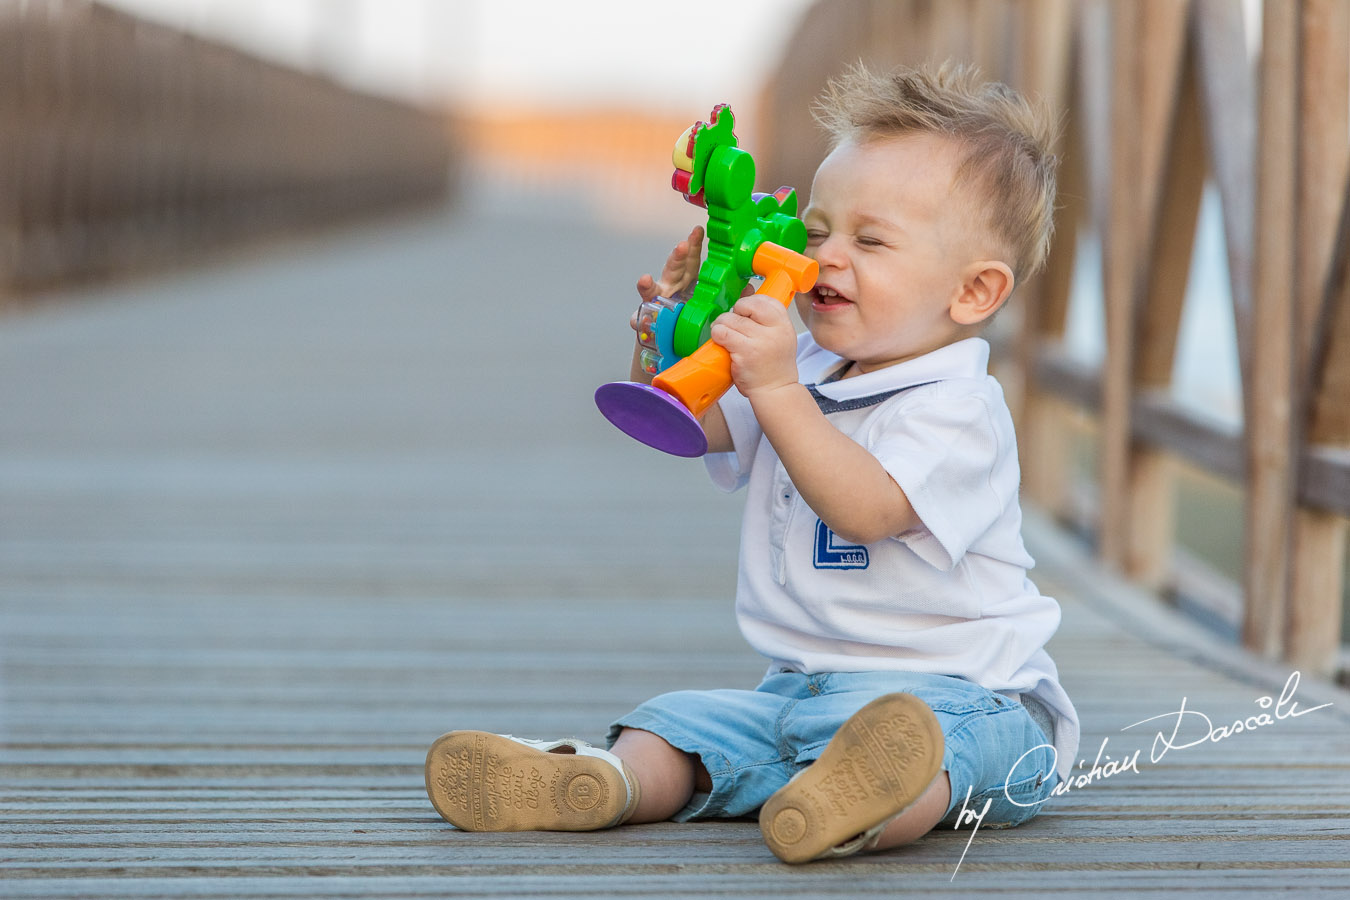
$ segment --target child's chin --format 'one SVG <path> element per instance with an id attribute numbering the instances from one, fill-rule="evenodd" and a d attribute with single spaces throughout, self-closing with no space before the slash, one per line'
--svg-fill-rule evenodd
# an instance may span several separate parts
<path id="1" fill-rule="evenodd" d="M 817 323 L 811 323 L 807 325 L 817 346 L 846 359 L 850 359 L 847 342 L 832 337 L 827 329 L 822 327 Z"/>

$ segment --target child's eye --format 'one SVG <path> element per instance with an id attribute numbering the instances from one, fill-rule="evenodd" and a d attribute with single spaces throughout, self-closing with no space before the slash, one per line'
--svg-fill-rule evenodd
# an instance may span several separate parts
<path id="1" fill-rule="evenodd" d="M 808 244 L 819 243 L 823 241 L 828 235 L 827 233 L 819 230 L 807 230 L 807 236 Z"/>
<path id="2" fill-rule="evenodd" d="M 883 242 L 875 238 L 864 236 L 858 236 L 855 241 L 860 245 L 866 247 L 878 247 L 883 246 Z"/>

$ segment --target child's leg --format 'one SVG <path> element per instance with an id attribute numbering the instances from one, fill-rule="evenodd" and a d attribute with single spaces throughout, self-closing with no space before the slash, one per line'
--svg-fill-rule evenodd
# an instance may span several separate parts
<path id="1" fill-rule="evenodd" d="M 711 791 L 711 778 L 697 757 L 676 749 L 659 736 L 647 731 L 625 727 L 612 746 L 610 751 L 622 760 L 641 786 L 641 795 L 636 809 L 628 821 L 635 824 L 657 822 L 669 819 L 686 806 L 696 790 Z"/>
<path id="2" fill-rule="evenodd" d="M 666 821 L 686 806 L 696 789 L 711 790 L 711 780 L 698 758 L 675 749 L 661 737 L 643 730 L 625 728 L 609 753 L 577 741 L 541 742 L 479 732 L 451 732 L 438 739 L 427 755 L 426 784 L 433 805 L 443 817 L 461 829 L 487 831 L 545 830 L 594 830 L 630 823 Z"/>
<path id="3" fill-rule="evenodd" d="M 768 676 L 756 690 L 675 691 L 650 699 L 612 725 L 606 743 L 642 785 L 642 797 L 632 822 L 687 821 L 692 819 L 735 818 L 754 814 L 773 793 L 786 784 L 798 766 L 793 749 L 783 747 L 778 727 L 790 709 L 812 695 L 805 676 L 798 673 L 778 673 Z"/>
<path id="4" fill-rule="evenodd" d="M 869 849 L 882 850 L 900 846 L 914 842 L 928 833 L 944 818 L 950 802 L 950 779 L 945 771 L 939 773 L 920 798 L 908 809 L 889 823 L 881 833 L 876 843 Z"/>
<path id="5" fill-rule="evenodd" d="M 971 810 L 979 810 L 983 827 L 1010 827 L 1030 818 L 1050 795 L 1057 781 L 1054 773 L 1055 755 L 1045 728 L 1019 702 L 961 679 L 910 673 L 836 673 L 814 676 L 815 695 L 801 702 L 783 728 L 797 746 L 814 746 L 826 732 L 831 735 L 824 752 L 765 804 L 760 821 L 769 847 L 787 862 L 836 857 L 863 850 L 887 849 L 911 843 L 967 808 L 959 802 L 964 794 Z M 890 686 L 912 690 L 886 694 L 857 710 L 836 727 L 836 714 L 853 707 L 855 696 Z M 905 695 L 910 699 L 890 712 L 887 707 Z"/>
<path id="6" fill-rule="evenodd" d="M 695 790 L 708 791 L 712 789 L 711 779 L 697 756 L 679 751 L 657 735 L 638 729 L 623 729 L 610 751 L 620 758 L 641 786 L 640 800 L 628 823 L 639 824 L 666 821 L 687 805 Z M 913 842 L 929 832 L 945 815 L 950 801 L 950 784 L 946 772 L 940 772 L 917 801 L 887 826 L 872 849 L 885 849 Z"/>
<path id="7" fill-rule="evenodd" d="M 945 737 L 932 708 L 913 694 L 895 693 L 876 698 L 848 718 L 834 735 L 820 756 L 766 802 L 760 812 L 760 827 L 771 852 L 787 863 L 849 855 L 874 846 L 872 842 L 884 834 L 883 823 L 896 829 L 892 839 L 899 843 L 917 838 L 943 818 L 947 808 L 941 769 Z"/>
<path id="8" fill-rule="evenodd" d="M 752 813 L 790 778 L 795 763 L 781 751 L 774 734 L 786 708 L 810 696 L 803 675 L 778 674 L 767 679 L 758 690 L 676 691 L 652 699 L 610 727 L 608 751 L 575 740 L 533 741 L 475 731 L 450 732 L 434 742 L 426 758 L 426 787 L 433 805 L 445 820 L 467 831 L 559 830 L 576 831 L 686 818 L 692 815 L 734 817 Z M 717 780 L 710 776 L 704 758 L 721 764 Z M 696 813 L 688 808 L 702 794 L 708 799 Z"/>

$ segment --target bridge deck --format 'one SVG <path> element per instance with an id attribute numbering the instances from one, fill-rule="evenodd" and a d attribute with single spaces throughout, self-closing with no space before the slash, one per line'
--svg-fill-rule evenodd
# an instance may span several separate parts
<path id="1" fill-rule="evenodd" d="M 285 253 L 62 297 L 0 322 L 0 895 L 9 897 L 592 896 L 603 893 L 748 897 L 952 894 L 1220 897 L 1288 887 L 1343 894 L 1350 882 L 1350 706 L 1344 693 L 1303 682 L 1298 707 L 1335 706 L 1149 759 L 1154 729 L 1123 727 L 1186 706 L 1224 725 L 1258 712 L 1257 698 L 1278 694 L 1290 672 L 1256 664 L 1180 622 L 1094 568 L 1072 541 L 1033 515 L 1027 529 L 1041 587 L 1062 599 L 1065 622 L 1051 649 L 1083 717 L 1085 773 L 1104 739 L 1115 760 L 1142 748 L 1138 770 L 1081 786 L 1019 830 L 943 831 L 893 853 L 789 870 L 774 861 L 751 821 L 634 827 L 600 834 L 464 835 L 442 824 L 422 793 L 421 756 L 434 736 L 454 726 L 599 740 L 608 722 L 644 698 L 671 688 L 753 685 L 763 665 L 742 643 L 730 617 L 739 504 L 709 487 L 697 463 L 662 458 L 614 434 L 590 406 L 591 389 L 625 370 L 634 268 L 661 259 L 664 241 L 499 205 L 299 242 Z"/>

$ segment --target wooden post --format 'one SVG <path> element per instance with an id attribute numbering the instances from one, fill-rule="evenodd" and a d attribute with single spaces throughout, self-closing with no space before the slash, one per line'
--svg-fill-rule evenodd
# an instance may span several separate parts
<path id="1" fill-rule="evenodd" d="M 1197 221 L 1207 167 L 1206 139 L 1201 124 L 1192 54 L 1188 51 L 1181 69 L 1174 112 L 1166 127 L 1166 157 L 1161 168 L 1158 204 L 1151 235 L 1150 251 L 1141 263 L 1144 299 L 1136 357 L 1139 384 L 1146 389 L 1163 389 L 1170 384 L 1185 293 L 1187 289 Z"/>
<path id="2" fill-rule="evenodd" d="M 1202 134 L 1198 124 L 1195 82 L 1188 36 L 1188 4 L 1154 0 L 1142 6 L 1143 26 L 1136 49 L 1139 114 L 1135 139 L 1140 143 L 1140 181 L 1134 246 L 1138 256 L 1132 272 L 1136 314 L 1132 368 L 1131 403 L 1140 392 L 1165 390 L 1171 381 L 1174 353 L 1189 273 L 1189 265 L 1205 169 Z M 1174 468 L 1168 451 L 1133 439 L 1128 452 L 1129 511 L 1123 523 L 1125 534 L 1123 569 L 1128 576 L 1153 590 L 1163 587 L 1170 573 L 1175 531 Z"/>
<path id="3" fill-rule="evenodd" d="M 1338 428 L 1331 417 L 1311 418 L 1318 406 L 1318 389 L 1327 384 L 1321 369 L 1334 355 L 1317 347 L 1318 335 L 1333 336 L 1330 325 L 1338 304 L 1345 304 L 1344 243 L 1350 239 L 1350 199 L 1342 189 L 1350 160 L 1350 20 L 1350 4 L 1342 0 L 1307 0 L 1301 25 L 1300 108 L 1296 288 L 1299 313 L 1298 367 L 1300 372 L 1300 422 L 1307 422 L 1306 443 L 1350 444 L 1350 428 Z M 1286 659 L 1302 669 L 1324 676 L 1332 674 L 1340 641 L 1346 539 L 1350 523 L 1344 516 L 1302 506 L 1296 512 L 1289 604 L 1286 616 Z M 1340 395 L 1342 408 L 1350 406 L 1349 390 Z M 1323 409 L 1337 405 L 1331 396 L 1321 403 Z M 1343 258 L 1333 267 L 1338 249 Z"/>
<path id="4" fill-rule="evenodd" d="M 1350 176 L 1341 191 L 1341 214 L 1326 286 L 1327 299 L 1319 332 L 1322 336 L 1321 345 L 1314 355 L 1314 371 L 1316 378 L 1310 404 L 1310 442 L 1345 446 L 1350 443 L 1350 359 Z"/>
<path id="5" fill-rule="evenodd" d="M 1046 101 L 1065 123 L 1056 151 L 1060 158 L 1055 234 L 1044 272 L 1017 290 L 1022 316 L 1016 359 L 1022 378 L 1022 391 L 1014 412 L 1023 451 L 1021 456 L 1024 487 L 1030 499 L 1059 517 L 1069 513 L 1072 486 L 1069 436 L 1066 432 L 1064 406 L 1038 387 L 1036 375 L 1036 361 L 1046 347 L 1063 339 L 1076 254 L 1077 230 L 1083 217 L 1086 186 L 1082 142 L 1078 131 L 1069 53 L 1073 44 L 1074 8 L 1064 0 L 1025 0 L 1018 17 L 1020 44 L 1018 86 L 1023 92 Z"/>
<path id="6" fill-rule="evenodd" d="M 1299 325 L 1299 369 L 1306 372 L 1311 360 L 1324 306 L 1326 279 L 1335 247 L 1343 197 L 1341 192 L 1350 158 L 1350 4 L 1345 0 L 1306 0 L 1299 35 L 1300 47 L 1298 95 L 1298 167 L 1295 283 Z"/>
<path id="7" fill-rule="evenodd" d="M 1294 523 L 1295 453 L 1293 407 L 1295 387 L 1296 308 L 1294 302 L 1298 89 L 1298 43 L 1301 2 L 1264 3 L 1262 54 L 1259 68 L 1256 227 L 1250 380 L 1244 387 L 1248 395 L 1245 441 L 1247 461 L 1243 643 L 1250 649 L 1271 659 L 1280 656 L 1284 645 L 1284 614 L 1289 594 L 1291 534 Z"/>
<path id="8" fill-rule="evenodd" d="M 1137 350 L 1149 327 L 1175 330 L 1184 290 L 1170 297 L 1147 297 L 1143 273 L 1153 268 L 1154 235 L 1162 198 L 1163 171 L 1168 158 L 1186 28 L 1187 5 L 1165 0 L 1150 0 L 1113 7 L 1114 78 L 1112 87 L 1111 206 L 1104 256 L 1107 345 L 1103 396 L 1101 552 L 1104 558 L 1130 576 L 1160 587 L 1170 559 L 1172 509 L 1171 468 L 1156 450 L 1134 443 L 1131 408 L 1144 378 L 1166 384 L 1171 374 L 1145 370 Z"/>
<path id="9" fill-rule="evenodd" d="M 1137 136 L 1139 108 L 1138 71 L 1142 10 L 1137 3 L 1124 3 L 1111 6 L 1112 77 L 1110 98 L 1109 205 L 1103 240 L 1103 268 L 1106 344 L 1102 390 L 1100 542 L 1098 548 L 1104 560 L 1122 570 L 1126 566 L 1130 515 L 1131 411 L 1135 333 L 1134 273 L 1137 257 L 1136 243 L 1142 152 Z"/>
<path id="10" fill-rule="evenodd" d="M 1322 231 L 1318 213 L 1327 206 L 1319 201 L 1303 208 L 1300 226 L 1331 236 L 1326 278 L 1313 292 L 1319 301 L 1308 350 L 1307 431 L 1306 444 L 1350 446 L 1350 224 L 1350 178 L 1344 190 L 1327 192 L 1333 200 L 1330 208 L 1340 205 L 1337 224 Z M 1350 522 L 1343 514 L 1302 506 L 1297 510 L 1290 600 L 1286 616 L 1286 659 L 1300 669 L 1327 677 L 1334 674 L 1343 613 L 1341 604 L 1346 565 L 1345 552 Z M 1344 134 L 1345 120 L 1329 112 L 1334 138 Z M 1344 84 L 1350 84 L 1350 72 L 1345 74 Z M 1305 78 L 1313 67 L 1305 67 Z M 1346 97 L 1340 97 L 1343 111 Z"/>
<path id="11" fill-rule="evenodd" d="M 1229 0 L 1196 0 L 1194 35 L 1198 84 L 1212 176 L 1221 201 L 1233 312 L 1243 386 L 1254 383 L 1250 371 L 1252 271 L 1254 253 L 1256 122 L 1256 92 L 1253 69 L 1248 57 L 1243 16 L 1240 5 Z M 1244 405 L 1254 393 L 1244 390 Z M 1247 404 L 1245 416 L 1250 417 L 1250 408 Z"/>

